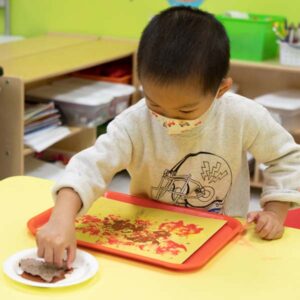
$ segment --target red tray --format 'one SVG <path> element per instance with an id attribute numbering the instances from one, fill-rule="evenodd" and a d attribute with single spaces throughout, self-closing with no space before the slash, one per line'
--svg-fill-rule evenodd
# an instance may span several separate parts
<path id="1" fill-rule="evenodd" d="M 201 210 L 171 205 L 148 199 L 144 199 L 116 192 L 106 192 L 105 197 L 112 199 L 145 207 L 154 208 L 203 217 L 225 220 L 228 222 L 218 231 L 203 245 L 196 251 L 184 262 L 180 264 L 170 263 L 147 257 L 130 253 L 123 251 L 109 248 L 101 245 L 89 243 L 80 240 L 76 241 L 78 245 L 127 258 L 179 271 L 184 271 L 196 269 L 201 267 L 206 263 L 232 239 L 236 235 L 243 232 L 244 228 L 241 223 L 237 220 L 227 216 L 211 213 Z M 36 234 L 37 229 L 46 223 L 51 215 L 52 208 L 30 219 L 27 224 L 30 231 L 34 234 Z"/>

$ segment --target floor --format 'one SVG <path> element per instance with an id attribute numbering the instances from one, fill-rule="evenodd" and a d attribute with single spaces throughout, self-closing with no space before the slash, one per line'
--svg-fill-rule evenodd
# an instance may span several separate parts
<path id="1" fill-rule="evenodd" d="M 54 180 L 58 179 L 62 173 L 64 167 L 60 163 L 52 164 L 46 163 L 31 157 L 28 157 L 25 162 L 25 169 L 26 175 Z M 125 193 L 129 193 L 129 186 L 130 178 L 127 172 L 123 170 L 123 172 L 117 174 L 113 179 L 108 189 L 114 191 Z M 259 201 L 260 195 L 260 191 L 255 189 L 251 191 L 251 198 L 249 210 L 250 211 L 260 210 Z"/>

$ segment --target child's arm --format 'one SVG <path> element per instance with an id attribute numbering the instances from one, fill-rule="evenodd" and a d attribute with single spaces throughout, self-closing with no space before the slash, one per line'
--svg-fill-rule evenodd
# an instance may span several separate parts
<path id="1" fill-rule="evenodd" d="M 256 230 L 261 237 L 267 239 L 281 238 L 283 231 L 283 226 L 289 207 L 293 204 L 300 204 L 300 195 L 299 191 L 300 183 L 300 146 L 295 143 L 293 137 L 273 119 L 269 113 L 264 108 L 260 108 L 260 110 L 256 116 L 254 124 L 250 124 L 248 130 L 250 139 L 248 139 L 249 144 L 247 148 L 254 156 L 257 162 L 263 163 L 268 166 L 264 171 L 264 182 L 263 191 L 261 199 L 262 212 L 256 212 L 248 214 L 248 221 L 256 221 Z"/>
<path id="2" fill-rule="evenodd" d="M 127 168 L 131 162 L 132 142 L 127 132 L 123 126 L 119 125 L 116 119 L 108 127 L 107 134 L 99 136 L 94 146 L 82 151 L 74 156 L 69 162 L 63 175 L 53 188 L 53 197 L 55 201 L 55 207 L 48 223 L 38 232 L 37 237 L 38 255 L 43 258 L 48 262 L 61 265 L 64 253 L 67 249 L 68 258 L 67 256 L 68 266 L 75 258 L 75 254 L 76 244 L 74 222 L 76 216 L 84 214 L 96 199 L 103 195 L 108 185 L 112 178 L 117 172 Z"/>
<path id="3" fill-rule="evenodd" d="M 46 262 L 55 263 L 58 267 L 62 266 L 65 250 L 67 250 L 67 264 L 69 268 L 75 257 L 76 243 L 74 223 L 76 216 L 82 205 L 79 195 L 70 188 L 62 188 L 57 195 L 57 200 L 48 223 L 40 229 L 38 230 L 36 238 L 38 249 L 38 256 L 44 258 Z"/>
<path id="4" fill-rule="evenodd" d="M 132 157 L 132 141 L 127 131 L 117 118 L 109 124 L 106 134 L 101 135 L 93 146 L 84 150 L 73 156 L 66 168 L 61 178 L 57 181 L 52 190 L 54 200 L 56 200 L 56 195 L 59 190 L 66 187 L 72 188 L 79 196 L 82 202 L 82 206 L 77 215 L 82 215 L 87 212 L 87 211 L 95 200 L 104 194 L 114 175 L 120 171 L 126 169 L 130 165 Z"/>

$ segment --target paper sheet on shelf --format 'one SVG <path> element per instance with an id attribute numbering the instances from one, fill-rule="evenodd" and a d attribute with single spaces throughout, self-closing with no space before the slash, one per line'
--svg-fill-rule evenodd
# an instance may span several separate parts
<path id="1" fill-rule="evenodd" d="M 70 129 L 67 127 L 61 126 L 57 126 L 59 127 L 52 127 L 41 130 L 38 131 L 24 136 L 24 141 L 25 145 L 30 147 L 36 151 L 41 152 L 70 134 Z"/>

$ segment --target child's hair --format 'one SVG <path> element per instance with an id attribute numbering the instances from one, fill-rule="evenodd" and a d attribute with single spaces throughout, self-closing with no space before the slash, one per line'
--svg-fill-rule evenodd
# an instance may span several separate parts
<path id="1" fill-rule="evenodd" d="M 209 93 L 215 94 L 222 80 L 227 74 L 229 67 L 230 50 L 229 41 L 225 30 L 223 26 L 212 14 L 196 9 L 185 7 L 175 7 L 163 11 L 153 18 L 144 30 L 140 42 L 138 52 L 138 74 L 141 79 L 145 78 L 151 80 L 160 85 L 184 82 L 189 81 L 199 86 L 204 94 Z"/>

